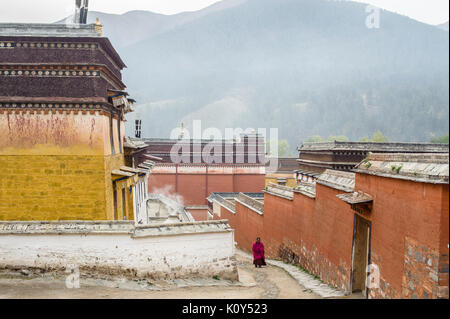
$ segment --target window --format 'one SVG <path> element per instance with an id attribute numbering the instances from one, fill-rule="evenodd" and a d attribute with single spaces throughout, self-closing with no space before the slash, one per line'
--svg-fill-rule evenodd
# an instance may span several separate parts
<path id="1" fill-rule="evenodd" d="M 110 136 L 111 152 L 113 156 L 115 153 L 114 140 L 113 123 L 113 116 L 111 113 L 110 118 L 110 126 L 109 124 L 110 130 Z"/>
<path id="2" fill-rule="evenodd" d="M 117 190 L 115 186 L 114 187 L 114 204 L 113 202 L 114 206 L 114 220 L 118 220 L 118 215 L 117 198 Z"/>
<path id="3" fill-rule="evenodd" d="M 135 137 L 137 138 L 141 138 L 141 132 L 142 120 L 135 120 L 136 127 L 135 132 Z"/>
<path id="4" fill-rule="evenodd" d="M 123 151 L 121 135 L 121 121 L 119 116 L 119 119 L 117 121 L 118 133 L 119 147 L 119 151 L 122 155 Z"/>
<path id="5" fill-rule="evenodd" d="M 126 190 L 124 187 L 122 190 L 122 204 L 123 216 L 123 220 L 127 220 L 127 216 L 126 211 L 127 213 L 126 204 Z"/>

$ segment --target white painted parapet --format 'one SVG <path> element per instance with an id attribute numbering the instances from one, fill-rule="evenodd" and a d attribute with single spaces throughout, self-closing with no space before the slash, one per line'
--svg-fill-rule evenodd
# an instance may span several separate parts
<path id="1" fill-rule="evenodd" d="M 215 221 L 169 224 L 157 224 L 146 226 L 135 226 L 133 222 L 75 222 L 0 222 L 0 269 L 27 270 L 33 272 L 49 271 L 54 272 L 64 272 L 68 266 L 78 266 L 82 276 L 100 275 L 123 276 L 134 279 L 166 279 L 196 277 L 210 277 L 217 276 L 221 278 L 238 280 L 234 251 L 234 233 L 226 221 Z"/>

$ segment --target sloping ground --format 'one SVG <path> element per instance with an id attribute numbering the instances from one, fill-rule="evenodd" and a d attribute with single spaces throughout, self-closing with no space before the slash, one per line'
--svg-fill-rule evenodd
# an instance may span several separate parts
<path id="1" fill-rule="evenodd" d="M 275 260 L 266 260 L 267 264 L 284 269 L 285 271 L 297 281 L 299 285 L 304 287 L 305 291 L 309 291 L 321 297 L 326 298 L 331 298 L 342 297 L 346 296 L 345 293 L 329 286 L 323 283 L 318 279 L 311 275 L 301 270 L 297 267 L 293 265 L 287 264 L 281 261 Z M 242 251 L 237 251 L 236 255 L 249 259 L 253 258 L 250 255 Z"/>
<path id="2" fill-rule="evenodd" d="M 38 277 L 33 277 L 25 271 L 21 273 L 0 273 L 0 299 L 9 299 L 14 298 L 27 299 L 32 298 L 47 299 L 51 298 L 70 299 L 86 298 L 91 299 L 125 299 L 129 298 L 138 299 L 186 299 L 188 295 L 190 299 L 315 299 L 321 297 L 300 285 L 296 280 L 280 268 L 273 266 L 255 269 L 249 256 L 239 251 L 236 255 L 240 281 L 235 283 L 225 280 L 217 280 L 213 278 L 206 279 L 160 280 L 151 282 L 145 281 L 132 281 L 119 278 L 115 280 L 107 280 L 99 278 L 82 278 L 80 282 L 80 289 L 66 289 L 64 277 L 54 277 L 49 274 L 43 274 Z"/>

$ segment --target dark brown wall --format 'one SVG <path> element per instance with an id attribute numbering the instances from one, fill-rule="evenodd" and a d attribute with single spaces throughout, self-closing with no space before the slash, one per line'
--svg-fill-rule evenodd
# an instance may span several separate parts
<path id="1" fill-rule="evenodd" d="M 62 38 L 16 37 L 0 37 L 0 41 L 24 41 L 48 43 L 88 43 L 101 45 L 103 51 L 99 49 L 57 48 L 22 48 L 0 49 L 1 59 L 1 63 L 19 63 L 17 64 L 26 63 L 53 64 L 77 64 L 104 65 L 108 67 L 118 79 L 122 79 L 121 70 L 121 66 L 119 62 L 113 63 L 107 57 L 111 57 L 112 53 L 108 54 L 107 46 L 105 43 L 106 39 L 98 38 Z"/>
<path id="2" fill-rule="evenodd" d="M 99 77 L 28 77 L 22 76 L 18 77 L 6 76 L 0 76 L 0 96 L 8 96 L 12 97 L 16 96 L 21 97 L 72 97 L 76 98 L 91 97 L 107 97 L 107 88 L 113 88 L 103 78 Z"/>

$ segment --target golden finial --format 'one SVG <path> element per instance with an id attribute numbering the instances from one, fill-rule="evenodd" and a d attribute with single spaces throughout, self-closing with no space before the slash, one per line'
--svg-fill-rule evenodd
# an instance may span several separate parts
<path id="1" fill-rule="evenodd" d="M 181 133 L 180 135 L 183 139 L 185 132 L 184 127 L 184 123 L 181 123 Z"/>
<path id="2" fill-rule="evenodd" d="M 100 37 L 101 35 L 102 37 L 102 31 L 103 25 L 100 23 L 99 18 L 96 18 L 95 27 L 96 30 Z"/>

